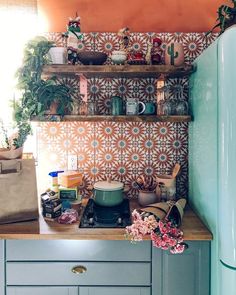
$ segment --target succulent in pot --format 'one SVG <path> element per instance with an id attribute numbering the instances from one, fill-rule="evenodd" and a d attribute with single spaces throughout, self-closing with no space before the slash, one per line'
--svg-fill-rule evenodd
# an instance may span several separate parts
<path id="1" fill-rule="evenodd" d="M 115 206 L 121 204 L 123 200 L 123 194 L 124 184 L 118 181 L 114 181 L 109 180 L 105 181 L 100 181 L 95 183 L 94 186 L 94 190 L 93 197 L 94 201 L 97 205 L 109 207 Z"/>

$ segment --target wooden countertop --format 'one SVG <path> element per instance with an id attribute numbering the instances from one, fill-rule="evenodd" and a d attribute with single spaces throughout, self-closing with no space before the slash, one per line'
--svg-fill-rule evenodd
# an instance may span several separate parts
<path id="1" fill-rule="evenodd" d="M 0 225 L 0 239 L 45 239 L 45 240 L 49 239 L 86 240 L 124 240 L 125 229 L 83 229 L 79 228 L 79 222 L 69 225 L 60 224 L 56 222 L 46 221 L 40 216 L 39 220 L 15 223 L 10 224 Z M 213 237 L 211 233 L 196 214 L 190 208 L 186 208 L 183 220 L 181 227 L 184 233 L 184 239 L 191 241 L 207 241 L 212 240 Z M 133 201 L 131 203 L 131 209 L 137 207 L 137 203 Z M 145 237 L 148 241 L 149 236 Z"/>

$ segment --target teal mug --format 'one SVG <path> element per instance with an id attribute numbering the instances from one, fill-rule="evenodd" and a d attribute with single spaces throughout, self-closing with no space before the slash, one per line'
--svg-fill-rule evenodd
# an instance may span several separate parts
<path id="1" fill-rule="evenodd" d="M 145 105 L 145 110 L 143 114 L 146 115 L 152 115 L 156 113 L 156 107 L 154 102 L 146 102 Z"/>

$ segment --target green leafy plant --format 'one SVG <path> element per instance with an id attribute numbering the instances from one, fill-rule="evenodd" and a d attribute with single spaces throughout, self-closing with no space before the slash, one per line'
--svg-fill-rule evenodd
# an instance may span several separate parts
<path id="1" fill-rule="evenodd" d="M 33 116 L 42 116 L 49 110 L 52 103 L 57 103 L 57 114 L 64 115 L 67 111 L 69 112 L 72 108 L 72 100 L 71 95 L 73 91 L 66 85 L 60 84 L 54 76 L 46 79 L 41 79 L 43 66 L 50 62 L 48 55 L 48 51 L 54 45 L 53 42 L 49 41 L 44 37 L 38 36 L 28 42 L 25 47 L 22 67 L 19 68 L 16 74 L 18 81 L 18 88 L 21 92 L 21 98 L 13 103 L 14 116 L 19 132 L 19 137 L 16 143 L 17 146 L 21 145 L 26 140 L 27 136 L 31 131 L 30 120 Z"/>
<path id="2" fill-rule="evenodd" d="M 227 5 L 222 5 L 218 8 L 217 15 L 218 13 L 217 23 L 212 29 L 212 30 L 207 33 L 211 33 L 215 28 L 219 27 L 220 29 L 220 34 L 222 34 L 226 29 L 234 24 L 236 24 L 236 0 L 231 0 L 231 1 L 233 5 L 232 7 Z"/>

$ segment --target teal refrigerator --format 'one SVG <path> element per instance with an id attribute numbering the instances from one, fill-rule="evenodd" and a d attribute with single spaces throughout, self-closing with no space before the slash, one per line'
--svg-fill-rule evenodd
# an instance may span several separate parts
<path id="1" fill-rule="evenodd" d="M 196 72 L 190 77 L 190 102 L 193 118 L 189 128 L 189 201 L 191 205 L 197 212 L 212 232 L 214 237 L 211 243 L 211 261 L 209 262 L 211 266 L 211 295 L 236 295 L 236 26 L 233 26 L 227 30 L 196 59 Z"/>

